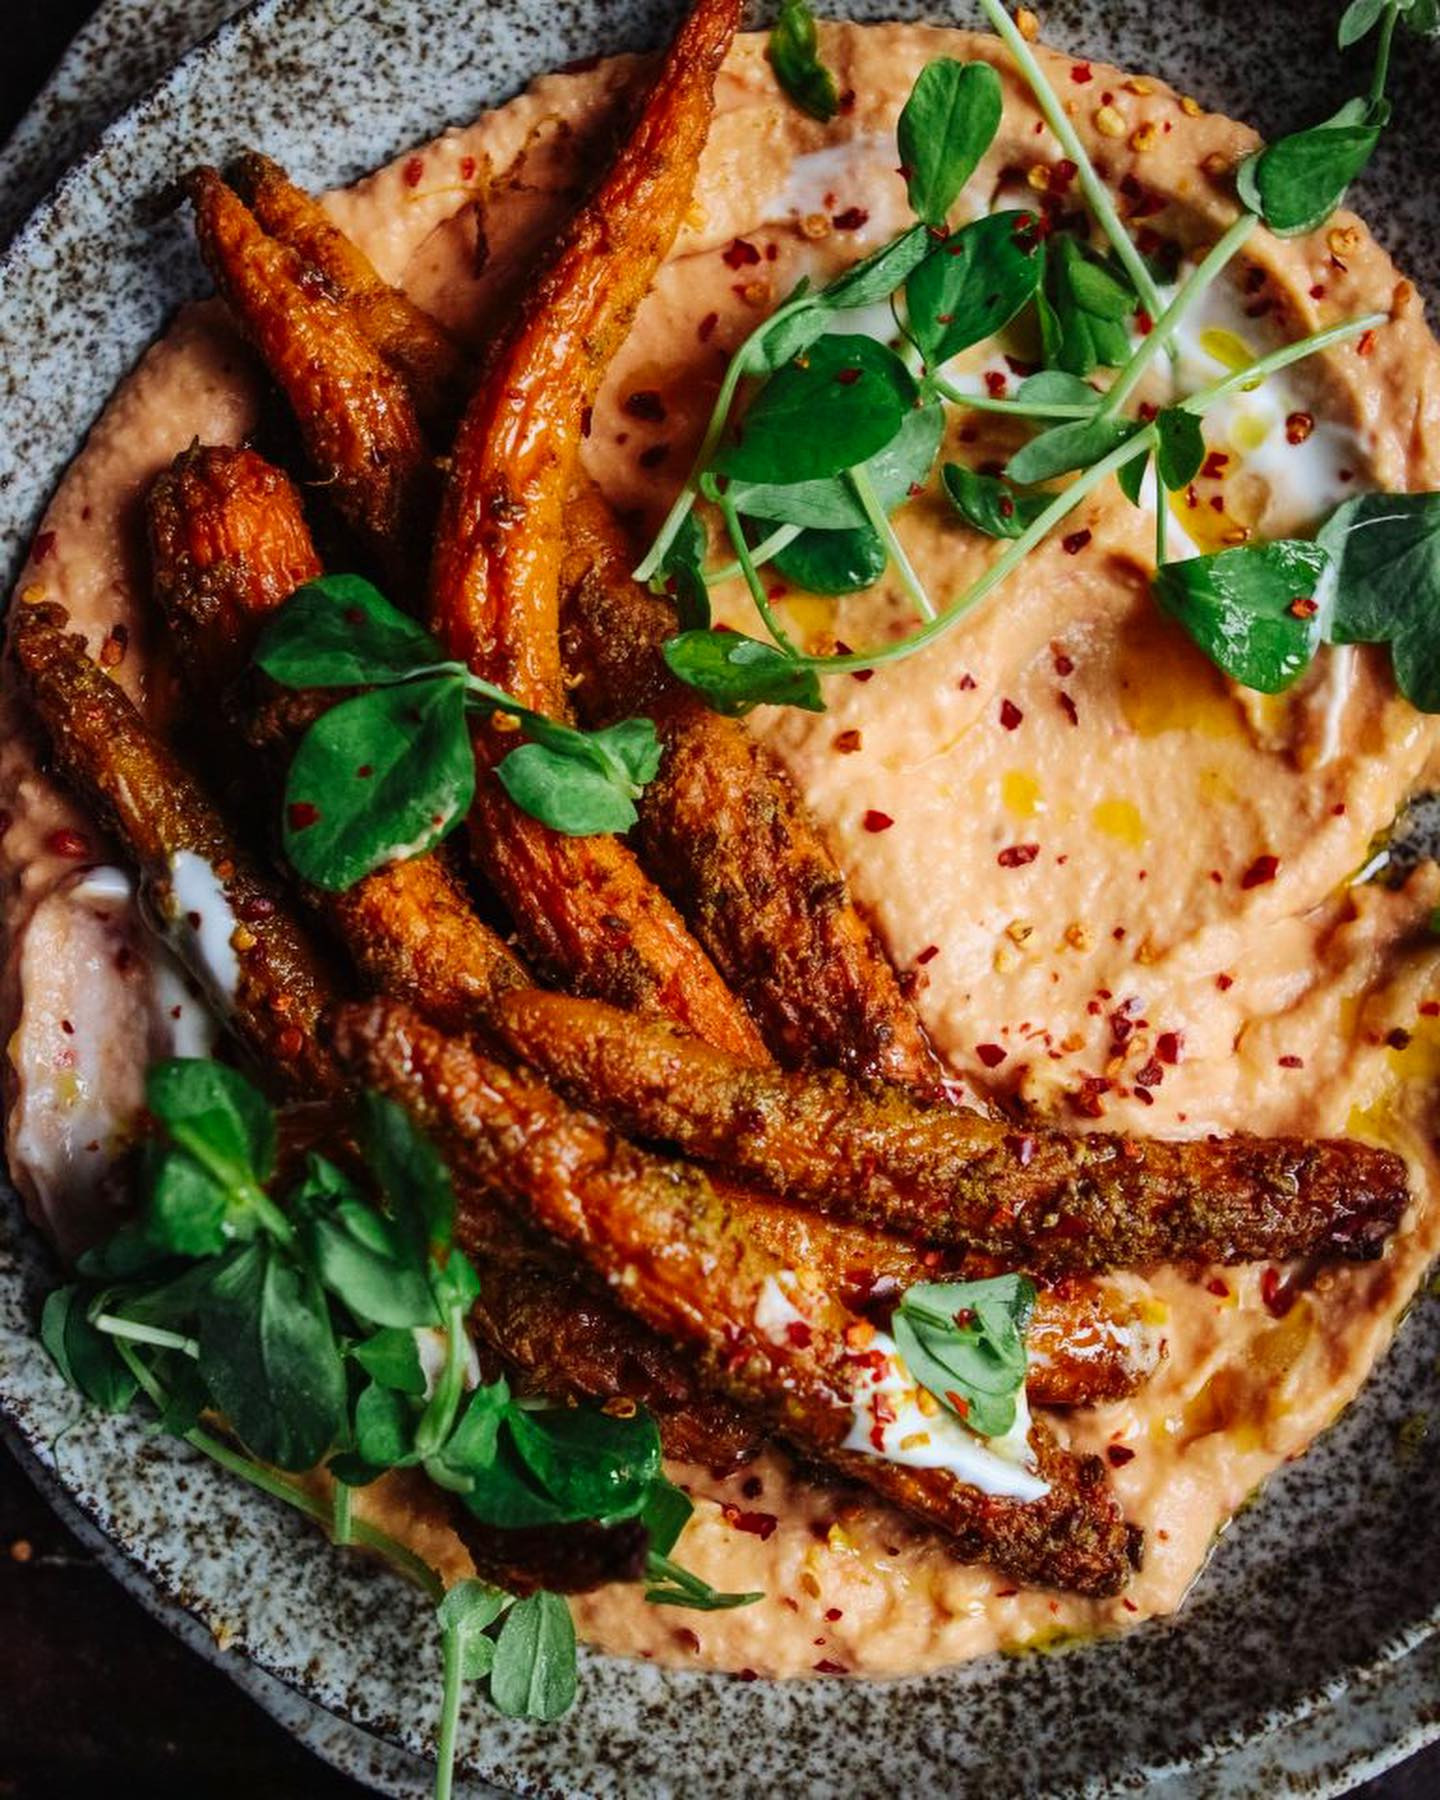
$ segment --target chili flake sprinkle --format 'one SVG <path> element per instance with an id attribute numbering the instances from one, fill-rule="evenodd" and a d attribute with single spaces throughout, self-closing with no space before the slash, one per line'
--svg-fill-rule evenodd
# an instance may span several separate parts
<path id="1" fill-rule="evenodd" d="M 1277 874 L 1280 860 L 1273 854 L 1263 854 L 1255 858 L 1240 880 L 1242 889 L 1247 890 L 1273 882 Z"/>

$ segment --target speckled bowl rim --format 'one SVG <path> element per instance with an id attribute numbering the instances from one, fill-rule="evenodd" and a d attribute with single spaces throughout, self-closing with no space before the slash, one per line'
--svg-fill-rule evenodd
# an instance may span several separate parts
<path id="1" fill-rule="evenodd" d="M 1042 1787 L 1027 1780 L 1020 1792 L 1095 1795 L 1164 1786 L 1167 1793 L 1268 1793 L 1284 1791 L 1285 1769 L 1272 1764 L 1265 1774 L 1233 1768 L 1234 1781 L 1225 1770 L 1247 1751 L 1291 1730 L 1291 1742 L 1298 1744 L 1300 1728 L 1340 1709 L 1376 1682 L 1394 1689 L 1405 1685 L 1399 1671 L 1419 1666 L 1417 1659 L 1434 1650 L 1440 1598 L 1430 1608 L 1375 1645 L 1369 1656 L 1335 1669 L 1291 1702 L 1252 1715 L 1238 1734 L 1216 1731 L 1202 1744 L 1185 1745 L 1175 1757 L 1109 1773 L 1072 1769 Z M 31 1458 L 59 1484 L 68 1504 L 102 1533 L 112 1552 L 106 1560 L 130 1586 L 147 1594 L 172 1621 L 179 1612 L 213 1626 L 217 1623 L 214 1601 L 179 1575 L 171 1558 L 143 1533 L 116 1516 L 113 1493 L 79 1475 L 56 1473 L 52 1442 L 36 1403 L 36 1389 L 55 1386 L 41 1371 L 38 1381 L 17 1378 L 20 1361 L 8 1366 L 0 1358 L 0 1411 L 5 1414 L 7 1434 L 25 1445 Z M 0 258 L 0 294 L 13 274 L 21 274 L 40 248 L 47 228 L 83 193 L 109 150 L 146 130 L 184 90 L 211 58 L 221 59 L 238 41 L 307 10 L 323 15 L 328 8 L 311 0 L 256 0 L 254 4 L 224 24 L 138 100 L 102 136 L 90 153 L 69 171 Z M 574 1795 L 613 1791 L 657 1793 L 672 1791 L 654 1770 L 638 1773 L 639 1784 L 615 1791 L 597 1784 L 557 1756 L 531 1733 L 479 1733 L 486 1742 L 471 1745 L 473 1766 L 497 1778 L 513 1779 L 521 1791 Z M 240 1640 L 259 1669 L 373 1728 L 419 1747 L 425 1733 L 398 1729 L 356 1704 L 336 1703 L 335 1693 L 297 1662 L 291 1645 L 276 1637 L 241 1632 Z M 12 1334 L 0 1347 L 13 1348 L 16 1315 L 24 1322 L 26 1304 L 52 1275 L 41 1252 L 21 1226 L 14 1196 L 7 1197 L 0 1288 L 4 1288 Z M 1305 1792 L 1336 1793 L 1440 1735 L 1440 1710 L 1427 1718 L 1417 1700 L 1416 1723 L 1399 1732 L 1390 1745 L 1362 1754 L 1328 1775 L 1317 1773 L 1306 1782 Z M 975 1686 L 996 1686 L 997 1665 L 993 1658 L 987 1664 L 903 1683 L 866 1684 L 863 1691 L 872 1703 L 876 1695 L 896 1696 L 892 1711 L 926 1690 L 950 1690 L 957 1701 L 973 1707 Z M 1185 1619 L 1145 1628 L 1121 1643 L 1087 1648 L 1061 1658 L 1029 1659 L 1031 1673 L 1038 1659 L 1056 1670 L 1083 1666 L 1100 1676 L 1139 1641 L 1173 1641 L 1194 1635 Z M 611 1675 L 630 1676 L 633 1685 L 673 1689 L 680 1701 L 723 1678 L 687 1674 L 666 1677 L 657 1670 L 590 1657 L 589 1665 L 607 1661 Z M 1356 1436 L 1364 1413 L 1379 1410 L 1368 1403 L 1349 1414 L 1306 1462 L 1318 1461 L 1331 1452 L 1337 1440 Z M 832 1684 L 817 1684 L 801 1690 L 781 1685 L 768 1688 L 774 1694 L 810 1696 L 800 1704 L 813 1712 L 832 1710 L 823 1697 Z M 292 1536 L 296 1564 L 330 1563 L 330 1554 L 319 1541 Z M 154 1459 L 182 1470 L 182 1481 L 198 1473 L 173 1446 L 147 1445 Z M 133 1436 L 115 1422 L 102 1422 L 96 1454 L 102 1471 L 107 1466 L 107 1435 Z M 1026 1690 L 1030 1685 L 1019 1672 L 1026 1665 L 1008 1665 L 1005 1682 Z M 32 514 L 38 510 L 51 483 L 49 478 L 34 487 Z M 1302 1467 L 1279 1478 L 1276 1487 L 1304 1479 Z M 1405 1349 L 1406 1361 L 1416 1363 L 1421 1346 L 1412 1341 Z M 327 1585 L 344 1589 L 356 1584 L 341 1575 Z M 1073 1702 L 1073 1683 L 1061 1681 L 1062 1696 Z M 1078 1683 L 1082 1691 L 1098 1684 L 1088 1674 Z M 893 6 L 869 10 L 894 15 L 907 9 Z M 729 1692 L 749 1699 L 754 1690 L 736 1690 L 731 1683 Z M 960 1774 L 960 1765 L 946 1760 L 943 1770 Z M 742 1764 L 759 1776 L 759 1759 Z M 1383 1385 L 1389 1387 L 1394 1368 L 1387 1364 Z M 767 1775 L 763 1783 L 780 1793 L 778 1782 Z M 1099 54 L 1098 47 L 1077 44 L 1077 50 Z M 1068 41 L 1058 25 L 1052 33 L 1056 41 Z M 387 1602 L 386 1615 L 393 1624 L 394 1610 Z M 1428 1679 L 1422 1675 L 1421 1695 L 1427 1691 Z M 529 72 L 538 74 L 546 64 L 536 64 Z M 708 1792 L 732 1791 L 715 1785 Z M 1432 1321 L 1426 1337 L 1436 1337 Z"/>

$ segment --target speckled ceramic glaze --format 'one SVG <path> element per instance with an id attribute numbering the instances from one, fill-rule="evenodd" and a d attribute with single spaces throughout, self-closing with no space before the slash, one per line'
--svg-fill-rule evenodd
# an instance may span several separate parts
<path id="1" fill-rule="evenodd" d="M 580 1704 L 556 1727 L 506 1724 L 476 1705 L 466 1716 L 461 1751 L 471 1775 L 520 1793 L 572 1797 L 879 1795 L 1093 1796 L 1144 1791 L 1171 1796 L 1335 1794 L 1440 1732 L 1440 1431 L 1401 1430 L 1434 1405 L 1440 1300 L 1423 1298 L 1358 1406 L 1234 1523 L 1179 1619 L 1061 1654 L 983 1661 L 946 1674 L 897 1683 L 754 1684 L 585 1656 Z M 333 185 L 519 89 L 530 76 L 584 54 L 655 44 L 676 14 L 669 0 L 506 0 L 474 8 L 423 0 L 260 0 L 179 65 L 101 137 L 22 230 L 0 265 L 0 569 L 6 588 L 49 490 L 113 386 L 201 276 L 166 194 L 173 170 L 253 142 L 272 150 L 309 185 Z M 417 1795 L 439 1685 L 439 1659 L 426 1609 L 386 1573 L 331 1551 L 311 1529 L 128 1420 L 82 1418 L 34 1340 L 39 1298 L 56 1276 L 10 1200 L 0 1218 L 0 1397 L 13 1439 L 69 1517 L 79 1517 L 107 1562 L 192 1641 L 219 1641 L 242 1682 L 334 1761 L 394 1795 Z M 1348 90 L 1330 39 L 1337 6 L 1281 0 L 1216 0 L 1183 9 L 1090 0 L 1047 10 L 1049 41 L 1165 74 L 1209 104 L 1273 130 L 1332 111 Z M 1411 275 L 1440 297 L 1440 204 L 1433 196 L 1439 59 L 1405 43 L 1393 92 L 1400 123 L 1358 200 Z M 968 10 L 851 1 L 848 16 L 971 21 Z M 168 2 L 131 10 L 180 20 L 226 8 Z"/>

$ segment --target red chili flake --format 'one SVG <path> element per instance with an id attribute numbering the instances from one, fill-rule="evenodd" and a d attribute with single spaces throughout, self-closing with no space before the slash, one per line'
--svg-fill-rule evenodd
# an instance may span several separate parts
<path id="1" fill-rule="evenodd" d="M 1173 1066 L 1180 1061 L 1183 1042 L 1183 1036 L 1175 1031 L 1161 1033 L 1155 1043 L 1156 1054 L 1163 1063 Z"/>
<path id="2" fill-rule="evenodd" d="M 745 1497 L 751 1499 L 758 1498 L 763 1491 L 763 1479 L 755 1474 L 747 1477 L 742 1486 L 742 1492 Z"/>
<path id="3" fill-rule="evenodd" d="M 1260 1296 L 1268 1311 L 1276 1318 L 1284 1318 L 1294 1305 L 1295 1297 L 1294 1291 L 1282 1282 L 1279 1270 L 1272 1266 L 1262 1272 L 1260 1283 Z"/>
<path id="4" fill-rule="evenodd" d="M 1061 690 L 1058 695 L 1058 701 L 1072 726 L 1078 726 L 1078 709 L 1075 702 L 1068 692 Z"/>
<path id="5" fill-rule="evenodd" d="M 832 216 L 832 224 L 835 229 L 841 231 L 858 231 L 868 223 L 869 215 L 868 211 L 858 206 L 852 206 Z"/>
<path id="6" fill-rule="evenodd" d="M 1421 1016 L 1428 1017 L 1435 1017 L 1440 1016 L 1440 1001 L 1427 1000 L 1421 1003 L 1418 1010 Z"/>
<path id="7" fill-rule="evenodd" d="M 777 1530 L 779 1521 L 776 1515 L 758 1511 L 745 1511 L 731 1504 L 726 1504 L 722 1510 L 723 1518 L 735 1529 L 760 1537 L 765 1542 Z"/>
<path id="8" fill-rule="evenodd" d="M 1279 1066 L 1289 1069 L 1298 1069 L 1304 1067 L 1304 1059 L 1297 1055 L 1287 1054 L 1278 1058 Z"/>
<path id="9" fill-rule="evenodd" d="M 37 564 L 46 560 L 54 550 L 58 535 L 51 529 L 38 534 L 34 541 L 31 551 L 31 560 Z"/>
<path id="10" fill-rule="evenodd" d="M 1154 319 L 1146 308 L 1141 307 L 1136 309 L 1134 316 L 1138 332 L 1142 337 L 1150 335 L 1154 328 Z"/>
<path id="11" fill-rule="evenodd" d="M 983 1065 L 988 1068 L 998 1067 L 1006 1059 L 1007 1053 L 1002 1046 L 992 1043 L 984 1043 L 976 1046 L 976 1056 Z"/>
<path id="12" fill-rule="evenodd" d="M 757 1672 L 751 1668 L 746 1667 L 736 1671 L 734 1678 L 740 1681 L 751 1682 L 758 1680 Z"/>
<path id="13" fill-rule="evenodd" d="M 1299 619 L 1311 618 L 1318 610 L 1318 604 L 1316 600 L 1306 596 L 1294 598 L 1287 609 L 1291 615 Z"/>
<path id="14" fill-rule="evenodd" d="M 845 1674 L 849 1672 L 846 1667 L 828 1658 L 824 1658 L 816 1662 L 813 1666 L 815 1672 L 833 1675 Z"/>
<path id="15" fill-rule="evenodd" d="M 1332 816 L 1344 816 L 1347 810 L 1345 802 L 1340 802 L 1331 807 Z"/>
<path id="16" fill-rule="evenodd" d="M 1112 1467 L 1118 1468 L 1124 1466 L 1134 1459 L 1135 1451 L 1127 1446 L 1120 1444 L 1115 1444 L 1107 1447 L 1106 1456 Z"/>
<path id="17" fill-rule="evenodd" d="M 1279 865 L 1279 858 L 1271 854 L 1263 854 L 1254 860 L 1241 878 L 1241 888 L 1247 890 L 1270 883 L 1275 879 Z"/>
<path id="18" fill-rule="evenodd" d="M 809 1347 L 812 1341 L 813 1333 L 811 1326 L 803 1321 L 794 1321 L 787 1324 L 786 1333 L 788 1342 L 793 1346 L 800 1349 L 805 1349 Z"/>
<path id="19" fill-rule="evenodd" d="M 1216 976 L 1216 988 L 1223 992 L 1227 990 L 1234 985 L 1234 977 L 1226 973 L 1222 973 Z"/>
<path id="20" fill-rule="evenodd" d="M 1006 847 L 997 855 L 997 863 L 1004 868 L 1015 868 L 1027 865 L 1035 860 L 1039 853 L 1039 843 L 1023 843 Z"/>
<path id="21" fill-rule="evenodd" d="M 1302 445 L 1314 432 L 1315 422 L 1313 415 L 1307 411 L 1297 410 L 1287 416 L 1285 424 L 1286 440 L 1292 445 Z"/>
<path id="22" fill-rule="evenodd" d="M 1024 716 L 1022 710 L 1007 698 L 1003 698 L 999 711 L 999 721 L 1003 728 L 1012 731 L 1016 729 L 1023 720 Z"/>
<path id="23" fill-rule="evenodd" d="M 1067 535 L 1062 540 L 1062 548 L 1068 555 L 1076 555 L 1085 549 L 1091 542 L 1093 534 L 1089 528 L 1085 528 Z"/>
<path id="24" fill-rule="evenodd" d="M 700 1640 L 694 1629 L 687 1627 L 679 1627 L 674 1630 L 675 1641 L 681 1646 L 693 1654 L 698 1653 L 700 1646 Z"/>
<path id="25" fill-rule="evenodd" d="M 469 182 L 475 176 L 477 165 L 476 158 L 471 155 L 467 155 L 462 158 L 459 167 L 459 173 L 462 181 Z"/>
<path id="26" fill-rule="evenodd" d="M 985 383 L 988 394 L 993 398 L 1001 398 L 1005 396 L 1008 386 L 1008 378 L 1004 372 L 995 370 L 985 372 Z"/>
<path id="27" fill-rule="evenodd" d="M 298 831 L 311 827 L 319 821 L 321 814 L 317 807 L 307 802 L 290 803 L 288 810 L 288 823 L 291 830 Z"/>
<path id="28" fill-rule="evenodd" d="M 1104 1095 L 1112 1089 L 1113 1083 L 1105 1077 L 1091 1076 L 1083 1079 L 1079 1086 L 1070 1096 L 1071 1105 L 1081 1116 L 1097 1118 L 1105 1115 Z"/>
<path id="29" fill-rule="evenodd" d="M 1205 1284 L 1208 1292 L 1217 1297 L 1224 1298 L 1229 1296 L 1231 1291 L 1227 1282 L 1222 1278 L 1217 1276 L 1210 1279 Z"/>
<path id="30" fill-rule="evenodd" d="M 622 410 L 631 417 L 641 421 L 659 424 L 666 421 L 667 409 L 660 393 L 654 390 L 635 390 L 622 401 Z"/>
<path id="31" fill-rule="evenodd" d="M 413 188 L 417 187 L 424 174 L 424 160 L 419 156 L 413 156 L 405 163 L 403 171 L 403 178 L 407 186 Z"/>
<path id="32" fill-rule="evenodd" d="M 355 772 L 357 778 L 362 780 L 371 778 L 374 772 L 373 765 L 367 764 L 363 764 L 358 766 Z"/>
<path id="33" fill-rule="evenodd" d="M 1053 666 L 1056 674 L 1063 678 L 1069 676 L 1074 670 L 1074 663 L 1070 656 L 1061 650 L 1055 649 L 1053 653 Z"/>
<path id="34" fill-rule="evenodd" d="M 1158 1058 L 1152 1056 L 1136 1074 L 1134 1078 L 1136 1085 L 1142 1089 L 1152 1088 L 1161 1084 L 1164 1077 L 1164 1070 Z"/>
<path id="35" fill-rule="evenodd" d="M 842 1609 L 832 1606 L 825 1611 L 824 1616 L 825 1620 L 830 1623 L 838 1622 L 844 1615 Z"/>
<path id="36" fill-rule="evenodd" d="M 939 955 L 939 945 L 929 944 L 917 954 L 915 961 L 918 966 L 925 966 Z"/>
<path id="37" fill-rule="evenodd" d="M 853 112 L 855 107 L 857 98 L 856 91 L 852 88 L 845 90 L 837 99 L 837 111 L 842 115 L 847 115 Z"/>
<path id="38" fill-rule="evenodd" d="M 1356 354 L 1362 357 L 1367 357 L 1373 352 L 1376 342 L 1376 334 L 1374 330 L 1366 330 L 1356 343 Z"/>
<path id="39" fill-rule="evenodd" d="M 648 470 L 660 467 L 667 460 L 672 446 L 666 441 L 651 446 L 641 453 L 637 459 L 639 466 Z"/>
<path id="40" fill-rule="evenodd" d="M 304 1046 L 304 1036 L 298 1027 L 291 1025 L 284 1028 L 279 1034 L 276 1040 L 276 1050 L 283 1059 L 292 1060 L 299 1056 Z"/>
<path id="41" fill-rule="evenodd" d="M 1078 174 L 1078 165 L 1069 158 L 1062 158 L 1052 165 L 1049 172 L 1050 179 L 1049 184 L 1051 193 L 1063 193 L 1075 179 Z"/>
<path id="42" fill-rule="evenodd" d="M 240 901 L 236 908 L 237 916 L 245 922 L 256 922 L 273 916 L 276 911 L 276 903 L 265 895 L 252 895 Z"/>
<path id="43" fill-rule="evenodd" d="M 852 728 L 839 732 L 833 742 L 833 747 L 839 754 L 850 754 L 858 752 L 862 747 L 862 733 L 857 729 Z"/>
<path id="44" fill-rule="evenodd" d="M 877 809 L 868 809 L 864 815 L 863 822 L 864 829 L 871 833 L 879 833 L 891 828 L 894 823 L 893 817 Z"/>
<path id="45" fill-rule="evenodd" d="M 1215 480 L 1222 479 L 1230 459 L 1229 453 L 1216 450 L 1208 453 L 1200 473 L 1205 478 Z"/>
<path id="46" fill-rule="evenodd" d="M 835 378 L 838 383 L 843 386 L 850 386 L 855 384 L 860 380 L 862 372 L 859 367 L 848 367 L 838 371 Z"/>
<path id="47" fill-rule="evenodd" d="M 768 241 L 765 247 L 765 257 L 767 261 L 773 262 L 778 260 L 779 252 L 778 245 L 773 241 Z"/>
<path id="48" fill-rule="evenodd" d="M 860 670 L 851 671 L 851 678 L 857 682 L 863 683 L 871 680 L 876 672 L 872 669 L 864 669 Z"/>
<path id="49" fill-rule="evenodd" d="M 1403 1028 L 1396 1027 L 1386 1034 L 1385 1043 L 1391 1050 L 1402 1051 L 1408 1048 L 1412 1040 L 1411 1034 Z"/>
<path id="50" fill-rule="evenodd" d="M 1152 423 L 1158 415 L 1158 408 L 1154 403 L 1146 401 L 1141 403 L 1138 409 L 1139 418 L 1145 423 Z"/>
<path id="51" fill-rule="evenodd" d="M 748 241 L 737 237 L 723 254 L 723 259 L 727 266 L 733 270 L 758 264 L 761 260 L 761 253 L 758 248 Z"/>
<path id="52" fill-rule="evenodd" d="M 67 828 L 61 828 L 51 833 L 47 840 L 47 848 L 55 855 L 69 859 L 80 860 L 87 858 L 91 852 L 89 840 L 83 833 Z"/>
<path id="53" fill-rule="evenodd" d="M 966 692 L 975 690 L 978 684 L 972 674 L 965 672 L 957 683 L 957 691 Z"/>
<path id="54" fill-rule="evenodd" d="M 713 311 L 702 318 L 697 327 L 697 335 L 701 343 L 708 342 L 718 323 L 718 313 Z"/>
<path id="55" fill-rule="evenodd" d="M 1310 287 L 1309 292 L 1310 297 L 1317 300 L 1324 298 L 1327 291 L 1324 284 L 1316 283 Z"/>
<path id="56" fill-rule="evenodd" d="M 1093 71 L 1091 66 L 1087 61 L 1071 65 L 1070 78 L 1073 83 L 1081 85 L 1086 84 L 1093 80 Z"/>

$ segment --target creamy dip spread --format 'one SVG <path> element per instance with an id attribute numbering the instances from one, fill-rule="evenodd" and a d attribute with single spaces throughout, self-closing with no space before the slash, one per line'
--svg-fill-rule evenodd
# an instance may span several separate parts
<path id="1" fill-rule="evenodd" d="M 1303 1272 L 1265 1266 L 1120 1278 L 1168 1349 L 1157 1375 L 1128 1400 L 1053 1420 L 1061 1440 L 1104 1455 L 1127 1516 L 1146 1531 L 1146 1562 L 1122 1598 L 1095 1602 L 1018 1588 L 986 1567 L 960 1565 L 893 1514 L 799 1481 L 776 1452 L 727 1480 L 677 1468 L 698 1506 L 683 1543 L 686 1565 L 723 1588 L 765 1590 L 755 1608 L 683 1617 L 617 1588 L 575 1602 L 581 1634 L 612 1651 L 765 1675 L 914 1672 L 991 1650 L 1114 1628 L 1177 1607 L 1221 1528 L 1261 1480 L 1307 1445 L 1353 1398 L 1440 1243 L 1428 1116 L 1440 1063 L 1435 869 L 1420 868 L 1399 891 L 1353 881 L 1432 762 L 1437 729 L 1397 697 L 1383 652 L 1326 650 L 1296 690 L 1272 700 L 1229 685 L 1150 600 L 1154 523 L 1107 483 L 974 619 L 908 662 L 827 682 L 828 713 L 760 712 L 752 722 L 788 761 L 917 998 L 935 1042 L 965 1077 L 1068 1123 L 1176 1135 L 1231 1131 L 1362 1134 L 1408 1157 L 1416 1203 L 1380 1263 Z M 688 224 L 640 314 L 591 421 L 584 461 L 618 507 L 653 530 L 682 477 L 730 350 L 802 275 L 824 280 L 910 223 L 893 141 L 897 113 L 922 65 L 938 55 L 994 62 L 1005 86 L 1005 122 L 954 215 L 1063 200 L 1069 177 L 1055 143 L 994 39 L 916 26 L 820 27 L 844 101 L 829 127 L 802 116 L 777 91 L 760 37 L 741 38 L 729 58 Z M 1415 294 L 1358 221 L 1341 212 L 1313 236 L 1279 242 L 1260 231 L 1181 337 L 1178 378 L 1187 389 L 1336 319 L 1380 307 L 1390 324 L 1231 401 L 1208 421 L 1206 468 L 1173 505 L 1172 553 L 1313 526 L 1347 493 L 1440 488 L 1440 358 Z M 93 827 L 48 780 L 8 699 L 0 734 L 12 1167 L 44 1222 L 66 1242 L 93 1228 L 97 1174 L 124 1135 L 146 1061 L 191 1030 L 170 963 L 145 933 Z M 483 342 L 573 200 L 637 68 L 625 57 L 559 76 L 334 197 L 329 209 L 380 267 L 471 342 Z M 53 503 L 20 586 L 60 600 L 104 664 L 154 718 L 168 687 L 134 538 L 143 486 L 192 440 L 238 443 L 256 422 L 259 382 L 216 307 L 189 308 L 113 400 Z M 1202 252 L 1228 221 L 1228 202 L 1206 168 L 1229 169 L 1255 137 L 1156 81 L 1050 54 L 1046 69 L 1134 227 Z M 991 552 L 930 494 L 897 518 L 905 549 L 935 596 L 959 591 Z M 890 584 L 840 602 L 776 595 L 789 628 L 813 646 L 876 642 L 905 625 L 905 601 Z M 222 997 L 234 959 L 204 870 L 176 870 L 175 890 Z M 451 1570 L 464 1554 L 402 1482 L 356 1494 Z M 945 455 L 978 466 L 1019 442 L 994 415 L 954 413 Z M 1027 360 L 1021 341 L 1006 358 L 979 351 L 952 371 L 957 384 L 1001 394 Z M 749 603 L 739 586 L 717 594 L 719 615 L 744 626 Z M 995 1445 L 986 1453 L 1011 1483 L 1036 1479 Z M 888 338 L 885 312 L 859 326 Z"/>

